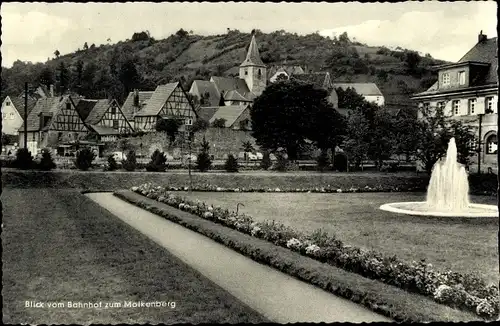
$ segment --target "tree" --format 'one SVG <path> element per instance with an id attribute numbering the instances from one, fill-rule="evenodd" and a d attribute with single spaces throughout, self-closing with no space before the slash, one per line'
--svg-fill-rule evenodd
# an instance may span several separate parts
<path id="1" fill-rule="evenodd" d="M 209 153 L 210 146 L 208 142 L 204 136 L 203 139 L 201 143 L 201 148 L 196 160 L 196 167 L 200 172 L 204 172 L 210 169 L 212 162 Z"/>
<path id="2" fill-rule="evenodd" d="M 16 158 L 14 162 L 14 166 L 19 169 L 23 169 L 24 170 L 29 169 L 33 167 L 33 158 L 30 151 L 26 148 L 21 148 L 17 150 L 16 154 Z"/>
<path id="3" fill-rule="evenodd" d="M 409 72 L 415 72 L 418 66 L 421 61 L 421 57 L 420 56 L 417 52 L 413 51 L 405 51 L 404 60 L 406 66 Z"/>
<path id="4" fill-rule="evenodd" d="M 196 119 L 191 128 L 191 132 L 195 133 L 199 131 L 204 131 L 208 129 L 210 125 L 209 124 L 206 120 L 199 118 L 200 119 Z"/>
<path id="5" fill-rule="evenodd" d="M 160 132 L 164 132 L 167 136 L 169 138 L 170 144 L 174 143 L 180 127 L 182 124 L 181 120 L 175 119 L 164 119 L 160 118 L 157 122 L 155 127 L 156 131 Z"/>
<path id="6" fill-rule="evenodd" d="M 321 150 L 321 152 L 317 159 L 317 165 L 318 169 L 322 172 L 326 169 L 328 168 L 329 164 L 328 155 L 326 150 Z"/>
<path id="7" fill-rule="evenodd" d="M 118 165 L 114 157 L 114 155 L 109 155 L 107 161 L 108 162 L 107 171 L 114 171 L 118 169 Z"/>
<path id="8" fill-rule="evenodd" d="M 343 146 L 344 150 L 348 156 L 348 160 L 354 163 L 357 169 L 361 166 L 362 162 L 367 156 L 369 145 L 366 140 L 368 133 L 369 135 L 369 128 L 367 120 L 361 112 L 357 111 L 353 111 L 348 115 L 347 122 L 346 138 L 345 138 Z"/>
<path id="9" fill-rule="evenodd" d="M 84 51 L 85 50 L 88 50 L 89 46 L 88 48 L 88 45 L 86 41 L 83 46 Z"/>
<path id="10" fill-rule="evenodd" d="M 42 157 L 39 164 L 38 163 L 38 168 L 45 171 L 48 171 L 53 169 L 56 168 L 56 165 L 52 157 L 51 152 L 49 149 L 45 148 L 42 151 Z"/>
<path id="11" fill-rule="evenodd" d="M 244 155 L 246 163 L 248 164 L 248 154 L 246 153 L 251 153 L 255 150 L 251 142 L 249 141 L 244 141 L 242 144 L 242 150 L 244 151 Z"/>
<path id="12" fill-rule="evenodd" d="M 442 108 L 433 108 L 429 107 L 420 109 L 421 116 L 418 120 L 416 129 L 413 132 L 415 136 L 417 145 L 415 154 L 417 159 L 423 164 L 425 170 L 430 174 L 435 163 L 440 159 L 445 156 L 447 149 L 449 140 L 454 136 L 457 147 L 457 159 L 459 163 L 467 165 L 471 156 L 476 155 L 475 151 L 469 145 L 477 142 L 473 127 L 451 117 L 445 116 Z"/>
<path id="13" fill-rule="evenodd" d="M 54 53 L 54 55 L 57 57 L 55 58 L 59 58 L 60 54 L 59 50 L 56 49 Z"/>
<path id="14" fill-rule="evenodd" d="M 214 119 L 213 123 L 212 121 L 212 126 L 216 128 L 225 128 L 226 126 L 226 119 L 222 118 L 216 118 L 218 119 Z"/>
<path id="15" fill-rule="evenodd" d="M 260 147 L 268 149 L 272 152 L 276 152 L 278 148 L 283 147 L 286 153 L 291 160 L 296 160 L 301 148 L 305 143 L 306 138 L 310 138 L 314 125 L 317 121 L 315 118 L 319 116 L 319 112 L 324 112 L 323 105 L 327 105 L 326 97 L 329 95 L 327 91 L 315 87 L 311 84 L 306 83 L 296 80 L 289 80 L 270 84 L 261 95 L 255 99 L 254 103 L 250 110 L 252 129 L 252 134 Z"/>
<path id="16" fill-rule="evenodd" d="M 70 74 L 69 70 L 65 66 L 64 62 L 60 62 L 58 69 L 59 82 L 58 93 L 60 94 L 64 94 L 68 89 L 69 91 Z"/>
<path id="17" fill-rule="evenodd" d="M 263 168 L 264 170 L 268 170 L 272 165 L 272 162 L 270 158 L 270 154 L 268 150 L 264 151 L 262 159 L 260 163 L 261 168 Z"/>
<path id="18" fill-rule="evenodd" d="M 395 152 L 399 140 L 395 136 L 395 118 L 392 113 L 385 109 L 379 109 L 375 114 L 373 125 L 373 128 L 369 130 L 368 144 L 368 157 L 372 160 L 374 160 L 378 170 L 382 167 L 383 160 L 390 159 Z"/>
<path id="19" fill-rule="evenodd" d="M 141 79 L 140 75 L 137 71 L 135 64 L 132 59 L 127 60 L 121 65 L 119 75 L 119 79 L 124 87 L 124 96 L 128 96 L 129 92 L 135 89 L 139 86 Z"/>
<path id="20" fill-rule="evenodd" d="M 189 36 L 189 33 L 181 28 L 181 29 L 176 32 L 176 36 L 178 36 L 180 38 L 184 38 Z"/>
<path id="21" fill-rule="evenodd" d="M 238 172 L 239 169 L 237 160 L 233 154 L 229 154 L 227 159 L 225 163 L 225 170 L 228 172 Z"/>
<path id="22" fill-rule="evenodd" d="M 338 40 L 340 44 L 347 44 L 351 43 L 351 42 L 348 36 L 347 32 L 343 32 L 339 37 Z"/>
<path id="23" fill-rule="evenodd" d="M 153 172 L 164 172 L 166 168 L 166 163 L 167 159 L 163 152 L 160 152 L 158 149 L 153 152 L 150 162 L 146 165 L 146 171 Z"/>
<path id="24" fill-rule="evenodd" d="M 92 161 L 95 159 L 96 155 L 90 148 L 85 148 L 83 149 L 78 151 L 76 155 L 76 157 L 75 164 L 78 169 L 85 171 L 89 169 L 92 165 Z"/>
<path id="25" fill-rule="evenodd" d="M 136 154 L 134 150 L 131 150 L 127 153 L 126 158 L 126 159 L 122 161 L 122 165 L 125 170 L 128 171 L 133 171 L 137 168 Z"/>
<path id="26" fill-rule="evenodd" d="M 46 86 L 47 87 L 49 87 L 54 84 L 54 75 L 52 70 L 48 67 L 44 67 L 44 68 L 41 72 L 38 79 L 39 83 Z"/>

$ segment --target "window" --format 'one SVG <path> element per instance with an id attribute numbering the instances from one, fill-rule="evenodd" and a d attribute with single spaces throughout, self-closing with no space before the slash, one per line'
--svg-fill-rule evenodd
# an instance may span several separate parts
<path id="1" fill-rule="evenodd" d="M 9 115 L 9 118 L 12 120 L 14 120 L 15 116 L 14 113 L 11 112 Z"/>
<path id="2" fill-rule="evenodd" d="M 475 107 L 477 100 L 477 99 L 473 98 L 475 99 L 469 99 L 469 114 L 475 114 Z"/>
<path id="3" fill-rule="evenodd" d="M 442 76 L 442 84 L 445 86 L 450 84 L 450 74 L 448 73 L 444 73 Z"/>
<path id="4" fill-rule="evenodd" d="M 437 103 L 437 109 L 441 111 L 444 111 L 445 106 L 445 102 L 441 101 Z"/>
<path id="5" fill-rule="evenodd" d="M 2 113 L 2 118 L 5 119 L 6 119 L 7 114 L 6 113 Z"/>
<path id="6" fill-rule="evenodd" d="M 460 102 L 459 100 L 455 100 L 452 102 L 453 114 L 455 115 L 459 115 L 460 113 Z"/>
<path id="7" fill-rule="evenodd" d="M 425 110 L 429 110 L 430 108 L 430 103 L 423 103 L 423 109 Z"/>
<path id="8" fill-rule="evenodd" d="M 111 109 L 111 114 L 114 114 L 112 115 L 116 114 L 116 106 L 112 106 Z"/>
<path id="9" fill-rule="evenodd" d="M 117 120 L 113 120 L 113 129 L 118 129 L 119 127 L 119 121 Z"/>
<path id="10" fill-rule="evenodd" d="M 6 101 L 6 106 L 10 106 L 10 101 Z"/>
<path id="11" fill-rule="evenodd" d="M 486 144 L 486 154 L 496 154 L 497 152 L 497 136 L 495 135 L 489 135 L 491 136 L 487 137 Z"/>
<path id="12" fill-rule="evenodd" d="M 465 71 L 461 71 L 458 73 L 459 85 L 465 85 L 465 79 L 466 81 L 465 75 Z"/>
<path id="13" fill-rule="evenodd" d="M 258 76 L 260 77 L 262 74 L 261 69 L 258 69 Z"/>
<path id="14" fill-rule="evenodd" d="M 34 132 L 32 134 L 32 140 L 33 142 L 36 141 L 36 136 Z"/>
<path id="15" fill-rule="evenodd" d="M 64 133 L 60 132 L 58 134 L 58 140 L 61 141 L 62 139 L 63 134 Z"/>
<path id="16" fill-rule="evenodd" d="M 71 105 L 68 101 L 66 104 L 66 108 L 67 110 L 71 110 Z"/>
<path id="17" fill-rule="evenodd" d="M 494 113 L 493 106 L 493 97 L 486 97 L 485 100 L 485 113 L 488 114 Z"/>
<path id="18" fill-rule="evenodd" d="M 193 120 L 192 119 L 186 119 L 185 124 L 190 126 L 191 124 L 192 126 Z"/>
<path id="19" fill-rule="evenodd" d="M 248 71 L 246 68 L 244 71 L 245 76 L 246 75 L 248 75 Z"/>

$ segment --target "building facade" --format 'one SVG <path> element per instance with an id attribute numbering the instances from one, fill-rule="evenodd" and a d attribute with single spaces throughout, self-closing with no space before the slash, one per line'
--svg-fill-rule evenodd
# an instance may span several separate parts
<path id="1" fill-rule="evenodd" d="M 412 97 L 418 104 L 419 108 L 434 109 L 442 109 L 445 115 L 459 120 L 473 127 L 479 140 L 479 153 L 471 159 L 472 163 L 468 170 L 476 173 L 480 168 L 480 172 L 497 172 L 498 168 L 497 156 L 498 86 L 498 79 L 497 38 L 488 39 L 486 35 L 479 33 L 477 44 L 456 63 L 438 66 L 438 81 L 427 90 Z"/>
<path id="2" fill-rule="evenodd" d="M 376 104 L 380 106 L 385 106 L 385 98 L 381 91 L 375 83 L 335 83 L 333 87 L 343 89 L 344 91 L 350 88 L 355 90 L 359 95 L 363 96 L 366 101 Z"/>
<path id="3" fill-rule="evenodd" d="M 23 125 L 25 112 L 25 106 L 24 99 L 13 97 L 7 96 L 2 103 L 1 109 L 2 115 L 2 133 L 9 135 L 18 135 L 19 128 Z M 36 103 L 36 100 L 28 98 L 28 114 L 32 110 Z"/>

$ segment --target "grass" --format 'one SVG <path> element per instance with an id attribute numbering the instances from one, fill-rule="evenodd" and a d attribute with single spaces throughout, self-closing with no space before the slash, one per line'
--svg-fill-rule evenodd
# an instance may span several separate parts
<path id="1" fill-rule="evenodd" d="M 3 210 L 3 322 L 14 324 L 51 324 L 120 323 L 156 324 L 161 323 L 246 323 L 265 322 L 265 319 L 141 234 L 134 230 L 75 190 L 33 189 L 4 189 L 2 201 L 4 205 Z M 115 308 L 111 309 L 25 308 L 24 301 L 59 302 L 77 301 L 86 302 L 162 301 L 176 302 L 176 308 Z"/>
<path id="2" fill-rule="evenodd" d="M 148 198 L 130 191 L 121 191 L 114 194 L 122 199 L 204 235 L 235 250 L 256 261 L 270 266 L 299 279 L 310 283 L 336 295 L 343 297 L 367 307 L 374 311 L 401 322 L 466 321 L 478 320 L 480 318 L 470 313 L 453 309 L 437 303 L 426 297 L 407 292 L 401 289 L 345 271 L 336 267 L 309 258 L 287 249 L 223 226 Z"/>
<path id="3" fill-rule="evenodd" d="M 450 269 L 457 272 L 478 274 L 487 281 L 497 284 L 499 272 L 498 261 L 498 218 L 443 218 L 402 215 L 378 210 L 381 204 L 400 201 L 424 201 L 424 194 L 381 193 L 349 194 L 287 194 L 194 192 L 190 195 L 184 191 L 181 195 L 235 211 L 237 203 L 242 203 L 246 206 L 239 208 L 239 212 L 247 214 L 260 221 L 272 219 L 305 231 L 313 231 L 320 228 L 336 236 L 345 243 L 378 251 L 387 254 L 394 255 L 407 260 L 425 260 L 440 269 Z M 472 196 L 472 201 L 477 203 L 496 204 L 496 197 Z"/>

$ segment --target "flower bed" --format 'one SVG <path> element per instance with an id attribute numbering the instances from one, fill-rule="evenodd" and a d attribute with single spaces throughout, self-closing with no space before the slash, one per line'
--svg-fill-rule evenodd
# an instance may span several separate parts
<path id="1" fill-rule="evenodd" d="M 256 222 L 249 216 L 232 212 L 197 201 L 191 201 L 168 192 L 169 188 L 153 185 L 149 183 L 136 187 L 132 187 L 132 191 L 161 202 L 239 231 L 248 235 L 268 241 L 324 263 L 339 267 L 345 270 L 401 288 L 409 292 L 417 293 L 431 297 L 437 302 L 456 308 L 471 311 L 484 318 L 495 318 L 498 314 L 498 285 L 486 285 L 484 281 L 472 275 L 464 275 L 450 271 L 441 272 L 433 269 L 432 265 L 414 261 L 410 263 L 400 260 L 396 257 L 388 257 L 373 251 L 367 251 L 344 244 L 339 240 L 323 232 L 319 231 L 309 234 L 304 234 L 282 224 L 275 223 L 274 221 Z"/>
<path id="2" fill-rule="evenodd" d="M 356 193 L 379 192 L 419 192 L 423 191 L 422 187 L 410 186 L 403 187 L 393 186 L 384 186 L 380 185 L 360 187 L 352 187 L 343 189 L 335 187 L 329 185 L 320 187 L 308 188 L 283 188 L 278 187 L 272 188 L 257 188 L 249 187 L 233 188 L 221 187 L 209 184 L 194 184 L 192 190 L 192 191 L 203 192 L 269 192 L 296 193 Z M 172 186 L 168 186 L 163 188 L 166 191 L 188 191 L 190 187 L 186 186 L 180 187 Z"/>

